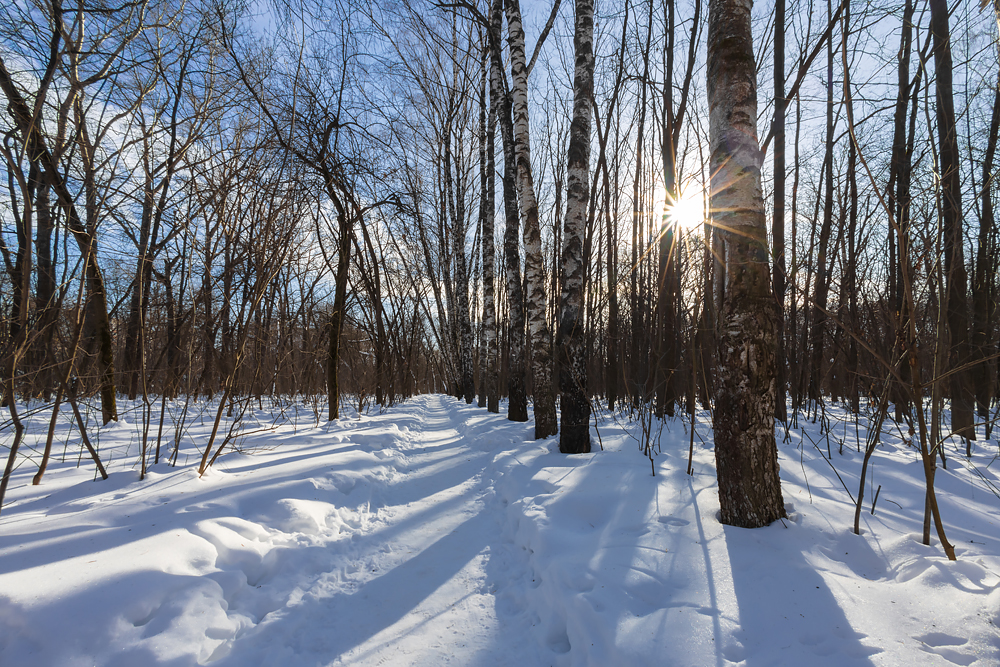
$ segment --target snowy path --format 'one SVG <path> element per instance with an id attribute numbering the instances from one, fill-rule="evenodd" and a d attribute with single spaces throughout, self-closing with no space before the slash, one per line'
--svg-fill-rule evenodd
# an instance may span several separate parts
<path id="1" fill-rule="evenodd" d="M 501 538 L 503 511 L 493 498 L 493 456 L 528 436 L 530 425 L 516 425 L 440 396 L 424 396 L 384 415 L 320 426 L 259 444 L 254 456 L 225 459 L 201 481 L 192 471 L 159 467 L 142 483 L 130 472 L 120 472 L 107 482 L 92 482 L 82 469 L 69 481 L 51 472 L 43 487 L 14 486 L 17 499 L 0 518 L 0 660 L 24 652 L 34 665 L 112 665 L 213 663 L 231 665 L 395 664 L 400 665 L 530 664 L 531 649 L 523 640 L 527 620 L 519 609 L 500 620 L 492 593 L 512 545 Z M 47 618 L 64 618 L 70 625 L 55 643 L 45 629 Z M 112 442 L 114 429 L 101 435 Z"/>
<path id="2" fill-rule="evenodd" d="M 366 496 L 364 529 L 354 532 L 337 568 L 327 569 L 301 591 L 302 602 L 262 624 L 251 637 L 237 642 L 227 664 L 278 664 L 280 659 L 307 655 L 336 657 L 334 664 L 523 664 L 526 656 L 517 656 L 522 641 L 497 619 L 490 588 L 495 585 L 488 570 L 491 555 L 502 548 L 499 522 L 502 518 L 493 503 L 491 471 L 494 451 L 510 442 L 490 436 L 496 422 L 481 411 L 463 410 L 460 418 L 451 401 L 437 395 L 419 398 L 392 420 L 398 434 L 391 446 L 374 452 L 386 465 L 385 476 Z M 382 434 L 351 433 L 351 443 L 363 445 L 369 436 L 378 447 L 387 445 Z"/>
<path id="3" fill-rule="evenodd" d="M 380 414 L 315 426 L 310 417 L 246 439 L 243 454 L 228 454 L 201 480 L 191 467 L 155 466 L 145 482 L 133 471 L 138 427 L 126 421 L 96 432 L 113 476 L 94 482 L 92 469 L 70 454 L 52 464 L 42 486 L 30 487 L 31 464 L 19 467 L 0 521 L 0 664 L 64 667 L 219 664 L 227 667 L 343 665 L 619 666 L 908 665 L 1000 665 L 1000 500 L 988 486 L 998 484 L 994 443 L 979 443 L 977 456 L 938 472 L 942 509 L 961 560 L 949 564 L 937 546 L 922 546 L 917 535 L 923 503 L 919 461 L 912 448 L 888 432 L 868 478 L 882 487 L 878 513 L 863 512 L 861 538 L 848 532 L 854 508 L 830 465 L 856 490 L 860 456 L 844 432 L 834 438 L 831 462 L 807 441 L 818 434 L 795 429 L 779 448 L 788 520 L 754 532 L 719 525 L 711 433 L 703 424 L 695 441 L 693 477 L 686 474 L 688 427 L 678 420 L 665 423 L 654 477 L 636 449 L 635 424 L 601 421 L 604 450 L 571 458 L 558 453 L 556 438 L 534 443 L 531 423 L 518 424 L 444 396 L 420 396 Z M 203 440 L 212 422 L 195 418 L 184 453 Z M 33 439 L 44 429 L 44 414 L 33 427 Z M 59 442 L 76 442 L 67 425 Z"/>

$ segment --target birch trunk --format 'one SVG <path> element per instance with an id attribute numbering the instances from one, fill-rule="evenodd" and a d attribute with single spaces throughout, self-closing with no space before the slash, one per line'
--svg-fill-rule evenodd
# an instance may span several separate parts
<path id="1" fill-rule="evenodd" d="M 456 180 L 456 170 L 458 160 L 453 160 L 452 143 L 455 134 L 453 126 L 454 112 L 450 112 L 445 132 L 444 143 L 444 189 L 447 208 L 447 217 L 451 222 L 451 251 L 455 265 L 454 283 L 451 287 L 449 306 L 453 313 L 454 337 L 456 341 L 454 361 L 456 368 L 456 382 L 455 395 L 471 404 L 474 394 L 474 386 L 472 362 L 472 336 L 468 296 L 469 280 L 465 249 L 467 223 L 464 208 L 464 196 Z"/>
<path id="2" fill-rule="evenodd" d="M 575 44 L 574 101 L 567 160 L 567 196 L 562 253 L 562 287 L 557 346 L 561 397 L 561 420 L 560 451 L 564 453 L 588 453 L 591 447 L 589 431 L 590 409 L 587 376 L 587 358 L 584 353 L 585 339 L 583 315 L 583 282 L 585 267 L 583 244 L 588 215 L 591 118 L 591 103 L 595 62 L 593 50 L 594 0 L 576 0 Z"/>
<path id="3" fill-rule="evenodd" d="M 726 300 L 721 316 L 718 378 L 714 424 L 717 468 L 722 523 L 744 527 L 760 527 L 786 515 L 780 485 L 774 429 L 776 305 L 771 292 L 764 210 L 760 176 L 762 160 L 756 133 L 757 104 L 756 77 L 750 16 L 751 0 L 710 0 L 708 42 L 708 98 L 710 114 L 711 174 L 711 209 L 715 224 L 725 237 Z"/>
<path id="4" fill-rule="evenodd" d="M 511 89 L 514 144 L 520 213 L 523 230 L 525 264 L 527 325 L 532 349 L 532 369 L 535 427 L 535 438 L 540 439 L 555 434 L 557 430 L 555 399 L 552 383 L 552 362 L 550 350 L 550 331 L 546 319 L 547 301 L 537 203 L 530 160 L 530 137 L 527 92 L 527 66 L 519 0 L 507 0 L 506 9 L 511 66 Z"/>
<path id="5" fill-rule="evenodd" d="M 521 282 L 518 231 L 519 222 L 515 170 L 514 142 L 511 97 L 503 92 L 501 55 L 499 45 L 502 0 L 495 0 L 491 12 L 491 100 L 495 101 L 500 123 L 504 158 L 503 186 L 505 218 L 504 251 L 505 277 L 509 312 L 507 385 L 508 391 L 508 420 L 522 422 L 527 421 L 527 407 L 524 380 L 525 376 L 524 357 L 524 297 Z"/>
<path id="6" fill-rule="evenodd" d="M 499 413 L 496 358 L 497 352 L 495 293 L 495 246 L 494 242 L 495 226 L 495 150 L 494 141 L 496 126 L 496 100 L 491 99 L 487 112 L 486 91 L 488 83 L 488 61 L 483 62 L 483 98 L 481 102 L 481 119 L 482 137 L 480 153 L 482 166 L 481 179 L 482 261 L 484 302 L 483 309 L 483 324 L 484 352 L 481 364 L 482 372 L 482 392 L 485 396 L 487 411 L 494 413 Z"/>

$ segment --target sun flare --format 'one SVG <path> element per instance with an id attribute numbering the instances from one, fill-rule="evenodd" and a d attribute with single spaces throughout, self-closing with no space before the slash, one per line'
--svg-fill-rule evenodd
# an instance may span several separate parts
<path id="1" fill-rule="evenodd" d="M 664 223 L 675 225 L 682 229 L 692 229 L 703 223 L 705 218 L 704 203 L 704 194 L 701 189 L 693 186 L 684 189 L 678 199 L 665 207 L 664 218 Z"/>

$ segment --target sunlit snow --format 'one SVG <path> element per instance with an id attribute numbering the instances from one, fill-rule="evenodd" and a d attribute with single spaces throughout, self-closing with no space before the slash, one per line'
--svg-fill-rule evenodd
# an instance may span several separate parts
<path id="1" fill-rule="evenodd" d="M 286 403 L 279 428 L 250 435 L 199 480 L 195 464 L 211 426 L 211 406 L 200 403 L 174 469 L 161 461 L 141 482 L 135 464 L 142 430 L 134 411 L 118 424 L 91 431 L 112 477 L 101 482 L 68 421 L 60 421 L 55 458 L 40 486 L 30 486 L 38 451 L 19 463 L 0 518 L 0 665 L 50 666 L 223 665 L 514 665 L 1000 665 L 1000 505 L 996 440 L 979 442 L 970 461 L 949 446 L 948 468 L 936 473 L 942 514 L 960 560 L 950 564 L 937 543 L 919 543 L 924 502 L 922 465 L 904 430 L 888 423 L 869 470 L 860 537 L 850 531 L 866 430 L 834 410 L 829 434 L 805 419 L 778 439 L 787 520 L 754 531 L 720 525 L 711 433 L 701 412 L 694 439 L 694 476 L 686 475 L 689 425 L 679 419 L 653 425 L 662 453 L 654 457 L 656 477 L 638 448 L 639 426 L 622 415 L 599 414 L 594 454 L 559 455 L 556 437 L 532 441 L 533 422 L 517 423 L 445 396 L 419 396 L 384 412 L 317 422 L 311 405 Z M 48 411 L 33 415 L 27 446 L 43 444 Z M 266 404 L 256 418 L 269 425 L 274 411 Z"/>

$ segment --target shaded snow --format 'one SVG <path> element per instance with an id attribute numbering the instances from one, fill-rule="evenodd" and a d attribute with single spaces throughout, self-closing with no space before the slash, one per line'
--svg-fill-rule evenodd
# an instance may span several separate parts
<path id="1" fill-rule="evenodd" d="M 204 443 L 211 419 L 194 420 L 177 469 L 160 462 L 141 483 L 133 467 L 140 428 L 130 420 L 93 433 L 110 465 L 110 480 L 94 480 L 93 463 L 78 459 L 78 434 L 63 422 L 60 446 L 41 486 L 31 487 L 32 461 L 18 466 L 0 520 L 0 665 L 441 665 L 993 665 L 1000 664 L 1000 501 L 986 483 L 998 484 L 997 442 L 980 443 L 971 462 L 951 452 L 949 467 L 936 475 L 943 518 L 960 560 L 950 564 L 937 544 L 920 545 L 923 504 L 921 463 L 915 450 L 889 427 L 873 459 L 860 536 L 852 535 L 853 503 L 825 457 L 828 436 L 804 420 L 778 448 L 788 519 L 763 529 L 745 530 L 720 525 L 710 429 L 696 428 L 694 476 L 687 476 L 688 425 L 676 420 L 664 423 L 654 478 L 627 422 L 600 418 L 602 451 L 569 457 L 558 453 L 557 438 L 532 442 L 532 423 L 518 424 L 444 396 L 421 396 L 381 414 L 316 425 L 307 417 L 246 438 L 239 453 L 226 454 L 202 480 L 196 476 L 194 445 Z M 852 494 L 856 494 L 865 429 L 834 419 L 830 439 L 831 462 Z M 28 444 L 33 446 L 48 418 L 39 412 Z M 868 511 L 877 485 L 882 486 L 874 516 Z"/>

